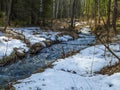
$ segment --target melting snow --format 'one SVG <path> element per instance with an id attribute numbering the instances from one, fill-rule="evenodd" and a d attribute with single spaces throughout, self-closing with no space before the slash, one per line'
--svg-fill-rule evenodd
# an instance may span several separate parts
<path id="1" fill-rule="evenodd" d="M 24 49 L 26 53 L 29 50 L 26 46 L 27 45 L 22 42 L 20 40 L 17 40 L 17 39 L 12 39 L 12 38 L 9 38 L 4 36 L 0 36 L 0 59 L 2 59 L 4 55 L 4 56 L 6 55 L 9 56 L 12 53 L 14 48 L 20 48 L 21 50 Z M 21 51 L 19 50 L 19 51 Z M 22 48 L 22 49 L 21 49 Z"/>
<path id="2" fill-rule="evenodd" d="M 52 64 L 54 65 L 53 68 L 49 68 L 44 71 L 45 72 L 34 74 L 28 78 L 22 80 L 16 81 L 20 83 L 13 86 L 17 89 L 16 90 L 55 90 L 119 90 L 120 86 L 120 73 L 116 73 L 110 76 L 105 75 L 101 75 L 95 74 L 94 73 L 104 67 L 113 64 L 114 64 L 119 61 L 113 57 L 107 50 L 106 53 L 106 58 L 105 55 L 105 47 L 101 45 L 97 45 L 85 49 L 83 50 L 79 53 L 70 57 L 63 59 L 59 59 L 54 63 Z M 118 53 L 119 45 L 115 44 L 111 44 L 111 49 L 113 46 L 113 50 L 116 54 L 116 49 L 118 54 L 119 52 Z"/>

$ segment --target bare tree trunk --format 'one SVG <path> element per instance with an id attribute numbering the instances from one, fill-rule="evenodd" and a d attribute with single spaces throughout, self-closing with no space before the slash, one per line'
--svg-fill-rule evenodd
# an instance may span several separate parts
<path id="1" fill-rule="evenodd" d="M 94 13 L 94 19 L 95 29 L 97 25 L 97 14 L 96 16 L 97 12 L 97 0 L 94 0 L 94 10 L 95 8 Z"/>
<path id="2" fill-rule="evenodd" d="M 53 0 L 53 18 L 55 18 L 55 0 Z"/>
<path id="3" fill-rule="evenodd" d="M 117 0 L 114 0 L 114 7 L 113 16 L 112 23 L 115 34 L 117 34 L 116 26 L 117 14 L 117 8 L 118 4 L 117 6 Z"/>
<path id="4" fill-rule="evenodd" d="M 71 15 L 71 28 L 74 28 L 74 22 L 75 10 L 75 0 L 74 0 L 72 4 L 72 8 Z"/>
<path id="5" fill-rule="evenodd" d="M 58 14 L 59 8 L 60 0 L 57 0 L 56 3 L 56 18 L 58 18 Z"/>
<path id="6" fill-rule="evenodd" d="M 108 1 L 108 5 L 107 16 L 107 27 L 109 30 L 110 24 L 110 18 L 111 6 L 111 0 Z"/>
<path id="7" fill-rule="evenodd" d="M 107 33 L 107 40 L 109 43 L 109 35 L 110 29 L 109 31 L 110 27 L 110 18 L 111 6 L 111 0 L 109 0 L 108 3 L 107 10 L 108 8 L 107 13 L 107 23 L 106 27 Z"/>
<path id="8" fill-rule="evenodd" d="M 8 8 L 8 11 L 7 16 L 5 22 L 4 32 L 6 32 L 7 27 L 8 27 L 10 15 L 11 12 L 12 0 L 10 0 Z"/>
<path id="9" fill-rule="evenodd" d="M 100 25 L 100 0 L 98 0 L 98 22 Z"/>
<path id="10" fill-rule="evenodd" d="M 43 2 L 44 1 L 40 0 L 40 25 L 42 25 L 42 19 L 43 7 Z"/>

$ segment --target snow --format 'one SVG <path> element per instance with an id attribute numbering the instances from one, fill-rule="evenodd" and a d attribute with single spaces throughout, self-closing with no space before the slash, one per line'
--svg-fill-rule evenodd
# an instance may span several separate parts
<path id="1" fill-rule="evenodd" d="M 23 28 L 8 28 L 7 30 L 8 34 L 7 34 L 6 38 L 4 34 L 5 33 L 0 32 L 0 58 L 1 60 L 4 55 L 5 57 L 5 52 L 8 57 L 12 52 L 13 52 L 14 48 L 20 48 L 16 50 L 21 53 L 24 52 L 24 48 L 27 53 L 28 49 L 27 44 L 29 44 L 30 41 L 30 45 L 30 46 L 40 43 L 42 46 L 43 44 L 43 48 L 44 47 L 48 46 L 46 45 L 46 41 L 52 42 L 54 43 L 55 41 L 67 43 L 67 44 L 86 44 L 86 42 L 85 37 L 86 39 L 91 37 L 91 36 L 86 37 L 86 34 L 82 40 L 81 36 L 79 40 L 77 38 L 76 43 L 71 41 L 70 43 L 69 43 L 66 41 L 73 40 L 73 37 L 69 35 L 64 34 L 60 32 L 56 32 L 49 30 L 46 31 L 41 29 L 42 28 L 36 27 L 25 27 Z M 20 37 L 23 39 L 20 40 L 16 39 L 8 38 L 7 36 L 11 37 L 13 37 L 10 35 L 12 35 L 18 38 Z M 24 39 L 25 38 L 27 41 L 27 43 L 26 44 L 21 40 Z M 91 40 L 87 42 L 87 43 L 91 42 Z M 95 38 L 90 38 L 93 39 Z"/>
<path id="2" fill-rule="evenodd" d="M 81 26 L 86 24 L 88 22 L 75 22 L 75 26 Z"/>
<path id="3" fill-rule="evenodd" d="M 4 32 L 3 34 L 0 30 L 0 36 L 3 36 L 4 34 Z"/>
<path id="4" fill-rule="evenodd" d="M 91 29 L 88 27 L 83 27 L 80 31 L 81 33 L 86 34 L 90 34 Z"/>
<path id="5" fill-rule="evenodd" d="M 26 44 L 20 41 L 21 40 L 13 39 L 8 37 L 2 36 L 0 36 L 0 59 L 4 58 L 2 57 L 6 55 L 7 56 L 8 56 L 13 52 L 14 48 L 18 48 L 20 53 L 21 52 L 22 52 L 24 48 L 25 53 L 26 52 L 29 50 L 26 45 Z"/>
<path id="6" fill-rule="evenodd" d="M 69 35 L 59 35 L 62 33 L 58 32 L 54 32 L 50 30 L 46 31 L 43 30 L 38 27 L 26 27 L 22 28 L 8 28 L 7 31 L 9 34 L 8 34 L 10 37 L 11 32 L 13 36 L 18 37 L 16 36 L 20 37 L 19 36 L 26 39 L 28 42 L 29 43 L 30 41 L 30 46 L 34 45 L 39 43 L 40 44 L 44 47 L 46 47 L 47 46 L 45 42 L 46 41 L 54 42 L 55 41 L 66 42 L 73 39 L 73 37 Z M 27 42 L 26 44 L 21 41 L 23 40 L 14 39 L 6 37 L 5 37 L 4 33 L 0 32 L 0 59 L 4 58 L 2 57 L 6 55 L 8 56 L 13 52 L 14 48 L 19 48 L 18 51 L 19 53 L 20 51 L 20 53 L 24 51 L 24 50 L 21 49 L 25 49 L 26 53 L 28 51 Z"/>
<path id="7" fill-rule="evenodd" d="M 101 75 L 90 77 L 85 77 L 74 74 L 68 73 L 69 72 L 60 71 L 56 71 L 53 69 L 47 69 L 45 72 L 32 75 L 31 77 L 19 82 L 23 82 L 20 84 L 16 84 L 15 87 L 17 87 L 16 90 L 31 90 L 29 89 L 34 90 L 119 90 L 120 86 L 119 81 L 120 81 L 119 76 L 120 78 L 120 74 L 117 73 L 111 76 Z"/>
<path id="8" fill-rule="evenodd" d="M 120 35 L 115 35 L 117 36 L 113 37 L 113 40 L 118 41 L 116 42 L 120 41 Z"/>
<path id="9" fill-rule="evenodd" d="M 17 89 L 15 90 L 119 90 L 120 86 L 120 73 L 116 73 L 110 76 L 106 75 L 95 74 L 95 73 L 104 67 L 110 65 L 112 65 L 118 62 L 117 58 L 116 60 L 106 49 L 106 53 L 105 51 L 105 47 L 102 45 L 96 45 L 87 48 L 81 51 L 77 54 L 64 59 L 59 59 L 55 62 L 53 63 L 53 67 L 51 68 L 46 69 L 44 72 L 34 74 L 28 78 L 22 80 L 18 80 L 16 84 L 12 85 Z M 110 44 L 110 46 L 114 52 L 119 54 L 120 53 L 119 49 L 119 45 L 114 43 L 115 44 Z"/>
<path id="10" fill-rule="evenodd" d="M 28 39 L 29 40 L 31 45 L 35 44 L 36 43 L 42 42 L 42 43 L 47 40 L 53 41 L 57 41 L 57 40 L 62 42 L 63 41 L 67 41 L 73 39 L 70 35 L 56 36 L 61 33 L 59 32 L 54 32 L 50 30 L 46 31 L 48 32 L 44 31 L 38 27 L 34 27 L 28 28 L 30 27 L 26 27 L 24 28 L 13 28 L 9 29 L 12 30 L 12 31 L 20 33 L 24 35 L 26 39 Z"/>
<path id="11" fill-rule="evenodd" d="M 64 59 L 57 60 L 61 62 L 56 62 L 55 61 L 54 66 L 55 64 L 54 69 L 67 71 L 74 72 L 75 72 L 80 75 L 87 75 L 92 73 L 90 72 L 96 72 L 100 70 L 101 69 L 106 66 L 116 64 L 114 63 L 118 62 L 118 60 L 114 58 L 113 58 L 111 62 L 111 57 L 106 57 L 105 59 L 104 54 L 104 50 L 105 50 L 104 46 L 100 45 L 95 45 L 97 46 L 93 46 L 83 50 L 78 54 L 75 55 L 71 57 L 67 58 L 63 60 Z M 111 53 L 107 52 L 108 56 L 110 56 L 110 54 Z"/>
<path id="12" fill-rule="evenodd" d="M 74 39 L 70 36 L 68 35 L 65 35 L 58 37 L 58 41 L 66 41 Z"/>

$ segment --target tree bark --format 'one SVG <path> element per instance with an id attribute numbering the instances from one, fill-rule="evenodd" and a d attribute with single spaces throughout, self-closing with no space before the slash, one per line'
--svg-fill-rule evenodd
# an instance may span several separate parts
<path id="1" fill-rule="evenodd" d="M 4 32 L 6 32 L 7 26 L 8 28 L 9 20 L 11 12 L 12 0 L 10 0 L 8 8 L 8 11 L 7 16 L 5 22 Z"/>
<path id="2" fill-rule="evenodd" d="M 113 29 L 115 33 L 116 35 L 117 33 L 116 26 L 117 14 L 117 9 L 118 3 L 117 5 L 117 0 L 114 0 L 114 8 L 112 21 Z"/>
<path id="3" fill-rule="evenodd" d="M 109 29 L 110 25 L 110 18 L 111 6 L 111 0 L 108 1 L 108 5 L 107 16 L 107 29 Z"/>
<path id="4" fill-rule="evenodd" d="M 74 28 L 74 22 L 75 10 L 75 0 L 74 0 L 72 4 L 72 8 L 71 17 L 71 28 Z"/>

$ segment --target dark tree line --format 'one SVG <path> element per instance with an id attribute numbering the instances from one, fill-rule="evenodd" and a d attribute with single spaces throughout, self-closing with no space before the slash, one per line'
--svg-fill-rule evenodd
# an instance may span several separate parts
<path id="1" fill-rule="evenodd" d="M 119 10 L 118 8 L 120 4 L 120 1 L 116 0 L 12 0 L 11 7 L 10 4 L 11 0 L 0 0 L 0 25 L 4 25 L 7 19 L 9 25 L 20 25 L 18 24 L 25 25 L 44 25 L 49 21 L 47 20 L 54 19 L 61 19 L 66 18 L 71 19 L 71 27 L 74 27 L 74 19 L 77 18 L 86 18 L 87 20 L 90 18 L 94 19 L 95 20 L 95 24 L 100 23 L 101 17 L 106 17 L 106 23 L 108 27 L 112 24 L 115 31 L 116 29 L 116 22 L 117 18 L 119 15 Z"/>

